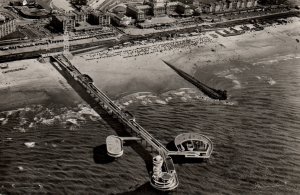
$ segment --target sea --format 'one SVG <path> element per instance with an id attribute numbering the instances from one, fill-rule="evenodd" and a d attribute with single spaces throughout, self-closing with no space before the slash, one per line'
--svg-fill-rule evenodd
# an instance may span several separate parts
<path id="1" fill-rule="evenodd" d="M 189 132 L 198 133 L 208 136 L 215 146 L 210 159 L 202 162 L 182 161 L 175 164 L 180 184 L 177 189 L 168 194 L 300 194 L 300 57 L 293 55 L 277 56 L 253 60 L 233 60 L 224 64 L 198 68 L 193 76 L 211 87 L 228 90 L 229 99 L 224 101 L 211 100 L 196 88 L 181 88 L 161 93 L 147 92 L 134 93 L 114 100 L 120 107 L 133 113 L 140 124 L 165 145 L 169 146 L 178 134 Z M 151 188 L 144 155 L 130 145 L 124 145 L 124 155 L 117 159 L 106 159 L 105 141 L 106 137 L 125 130 L 120 126 L 113 126 L 102 118 L 85 102 L 76 105 L 68 106 L 52 103 L 41 105 L 30 105 L 26 107 L 0 112 L 0 194 L 164 194 Z"/>

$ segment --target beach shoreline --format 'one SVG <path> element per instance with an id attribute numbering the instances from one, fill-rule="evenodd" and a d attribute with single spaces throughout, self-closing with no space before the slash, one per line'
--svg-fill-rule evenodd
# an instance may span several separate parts
<path id="1" fill-rule="evenodd" d="M 206 43 L 197 45 L 193 47 L 186 47 L 173 49 L 125 58 L 123 54 L 110 57 L 92 59 L 91 56 L 95 56 L 95 52 L 79 56 L 75 56 L 72 61 L 77 68 L 83 73 L 90 75 L 94 80 L 96 86 L 108 93 L 111 97 L 116 97 L 141 91 L 148 91 L 156 93 L 161 93 L 169 90 L 193 86 L 179 76 L 162 62 L 162 59 L 170 62 L 177 67 L 201 80 L 201 75 L 196 74 L 197 70 L 207 66 L 212 66 L 223 64 L 227 64 L 231 61 L 239 60 L 244 62 L 251 63 L 261 59 L 272 58 L 278 55 L 288 55 L 297 56 L 299 52 L 299 43 L 295 40 L 300 38 L 300 33 L 296 30 L 300 28 L 300 22 L 299 18 L 293 18 L 293 22 L 285 25 L 279 25 L 267 27 L 262 31 L 248 32 L 238 36 L 211 38 L 212 31 L 198 37 L 206 37 L 212 40 Z M 198 39 L 194 37 L 190 39 Z"/>
<path id="2" fill-rule="evenodd" d="M 181 88 L 193 88 L 193 86 L 178 75 L 171 69 L 162 62 L 162 59 L 168 61 L 177 67 L 201 80 L 201 74 L 197 73 L 199 69 L 205 67 L 225 64 L 235 60 L 239 60 L 251 63 L 261 59 L 271 59 L 276 56 L 285 55 L 297 56 L 299 52 L 299 43 L 295 40 L 300 38 L 300 33 L 296 30 L 300 28 L 300 18 L 293 18 L 293 23 L 289 23 L 285 25 L 279 25 L 267 27 L 262 31 L 250 32 L 237 36 L 212 38 L 209 32 L 204 35 L 210 38 L 213 41 L 194 47 L 188 47 L 151 53 L 143 55 L 125 58 L 121 56 L 116 56 L 105 58 L 87 60 L 86 55 L 74 56 L 71 61 L 82 73 L 90 75 L 93 79 L 96 86 L 115 99 L 137 92 L 150 92 L 158 94 L 168 91 Z M 34 59 L 11 62 L 7 63 L 10 69 L 14 69 L 24 67 L 27 69 L 14 72 L 4 73 L 0 72 L 1 81 L 0 86 L 0 97 L 2 100 L 0 106 L 0 111 L 25 106 L 29 104 L 37 104 L 50 102 L 54 103 L 69 104 L 84 102 L 58 71 L 49 62 L 41 63 Z"/>

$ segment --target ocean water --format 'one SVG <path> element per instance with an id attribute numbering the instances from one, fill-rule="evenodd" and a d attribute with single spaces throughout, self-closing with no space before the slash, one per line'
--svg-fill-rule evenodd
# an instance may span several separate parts
<path id="1" fill-rule="evenodd" d="M 214 142 L 214 150 L 211 157 L 207 162 L 197 163 L 187 163 L 181 162 L 175 165 L 181 185 L 171 194 L 299 194 L 300 186 L 300 58 L 293 56 L 277 56 L 253 61 L 233 61 L 225 64 L 199 68 L 195 74 L 197 78 L 210 86 L 227 90 L 230 98 L 226 101 L 216 101 L 210 99 L 194 88 L 177 89 L 159 94 L 148 92 L 135 93 L 116 100 L 121 107 L 130 111 L 136 116 L 136 120 L 165 145 L 170 144 L 178 134 L 185 132 L 194 132 L 206 135 Z M 34 193 L 69 194 L 153 194 L 159 193 L 151 188 L 144 158 L 134 147 L 125 146 L 123 157 L 113 161 L 105 159 L 105 138 L 109 135 L 116 135 L 115 129 L 123 130 L 121 126 L 112 127 L 103 120 L 98 114 L 87 105 L 83 103 L 72 107 L 52 104 L 46 105 L 31 105 L 27 107 L 0 113 L 0 194 L 30 194 Z"/>

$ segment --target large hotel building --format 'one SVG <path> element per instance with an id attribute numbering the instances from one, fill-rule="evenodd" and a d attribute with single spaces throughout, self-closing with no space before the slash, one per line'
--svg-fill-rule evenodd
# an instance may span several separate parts
<path id="1" fill-rule="evenodd" d="M 5 17 L 5 16 L 0 15 L 0 38 L 1 38 L 11 33 L 16 31 L 16 26 L 15 19 Z"/>
<path id="2" fill-rule="evenodd" d="M 244 9 L 250 9 L 257 6 L 257 0 L 228 0 L 216 1 L 205 3 L 205 1 L 197 0 L 191 1 L 193 0 L 176 0 L 172 1 L 164 0 L 149 0 L 142 4 L 132 4 L 127 6 L 127 15 L 130 16 L 138 21 L 143 21 L 149 17 L 154 16 L 154 17 L 166 15 L 177 16 L 175 15 L 188 16 L 192 16 L 194 12 L 195 8 L 197 8 L 198 12 L 203 13 L 209 13 L 213 14 L 215 13 L 226 12 Z"/>

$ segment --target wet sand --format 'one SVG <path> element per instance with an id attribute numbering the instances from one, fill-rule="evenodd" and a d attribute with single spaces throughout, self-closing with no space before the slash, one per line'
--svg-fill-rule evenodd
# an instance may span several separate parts
<path id="1" fill-rule="evenodd" d="M 214 153 L 208 163 L 175 164 L 181 184 L 173 194 L 272 194 L 297 194 L 299 173 L 297 168 L 299 164 L 299 103 L 298 82 L 299 75 L 295 70 L 299 67 L 287 63 L 265 69 L 263 62 L 261 66 L 254 66 L 238 77 L 242 85 L 249 86 L 243 90 L 231 90 L 233 99 L 237 100 L 239 106 L 195 100 L 187 101 L 191 94 L 180 91 L 165 94 L 157 99 L 154 95 L 150 94 L 156 104 L 151 104 L 146 95 L 137 95 L 136 100 L 142 102 L 135 107 L 125 107 L 135 115 L 140 124 L 164 144 L 170 143 L 178 133 L 185 132 L 198 132 L 211 138 L 215 145 Z M 150 187 L 144 157 L 131 147 L 125 147 L 124 157 L 109 163 L 103 157 L 105 153 L 105 137 L 122 131 L 119 127 L 113 128 L 99 117 L 88 107 L 80 104 L 72 109 L 62 106 L 34 106 L 16 111 L 2 112 L 2 142 L 0 150 L 1 161 L 0 192 L 16 194 L 40 193 L 67 194 L 73 193 L 108 194 L 159 194 Z M 127 59 L 125 64 L 123 59 L 112 58 L 97 62 L 85 61 L 78 56 L 72 60 L 80 69 L 90 74 L 98 86 L 112 94 L 132 93 L 130 91 L 163 91 L 169 88 L 178 88 L 189 84 L 180 78 L 159 60 L 162 56 L 179 66 L 186 64 L 185 70 L 194 73 L 194 65 L 205 68 L 224 63 L 233 58 L 244 58 L 250 60 L 252 55 L 256 55 L 260 58 L 270 58 L 275 55 L 290 51 L 292 56 L 298 52 L 295 39 L 300 34 L 295 30 L 298 24 L 293 24 L 275 28 L 274 36 L 258 39 L 258 34 L 249 34 L 249 41 L 242 36 L 229 38 L 222 42 L 225 48 L 217 42 L 190 52 L 143 56 Z M 76 101 L 82 101 L 58 72 L 49 63 L 43 64 L 32 59 L 8 64 L 11 69 L 26 66 L 26 70 L 4 74 L 0 73 L 2 83 L 0 89 L 2 107 L 18 102 L 24 105 L 46 102 L 59 102 L 65 104 Z M 291 36 L 287 45 L 276 43 L 287 34 L 279 34 L 287 29 Z M 242 44 L 247 47 L 251 44 L 265 46 L 253 51 L 253 46 L 247 49 Z M 226 79 L 227 73 L 222 78 L 223 86 L 232 81 Z M 176 96 L 178 100 L 167 104 L 161 101 L 172 99 Z M 277 84 L 263 80 L 272 77 Z M 35 147 L 30 148 L 24 143 L 34 143 Z M 216 77 L 211 71 L 206 76 Z M 236 64 L 236 71 L 243 68 Z M 213 53 L 210 48 L 219 48 Z M 227 68 L 222 68 L 218 70 L 226 72 Z M 242 50 L 235 50 L 235 45 Z M 282 71 L 286 74 L 276 75 Z M 123 105 L 133 99 L 129 98 Z M 232 39 L 243 39 L 238 42 Z M 253 53 L 246 55 L 249 50 Z"/>
<path id="2" fill-rule="evenodd" d="M 262 31 L 256 32 L 248 32 L 240 36 L 228 37 L 219 37 L 213 40 L 213 42 L 194 49 L 185 49 L 168 51 L 127 58 L 123 58 L 119 56 L 92 60 L 87 61 L 84 57 L 76 56 L 71 60 L 82 72 L 88 74 L 93 78 L 96 85 L 103 90 L 114 99 L 120 97 L 137 92 L 145 92 L 162 93 L 170 90 L 187 87 L 192 87 L 192 85 L 180 77 L 171 69 L 164 64 L 161 59 L 167 60 L 188 73 L 194 75 L 199 68 L 208 66 L 224 64 L 232 60 L 242 59 L 245 61 L 254 61 L 254 59 L 267 58 L 274 55 L 282 55 L 286 53 L 291 55 L 295 55 L 299 53 L 299 43 L 295 40 L 300 38 L 300 34 L 298 30 L 300 27 L 300 22 L 299 18 L 293 18 L 294 22 L 286 25 L 281 25 L 273 27 L 269 27 Z M 23 60 L 9 63 L 9 69 L 13 69 L 26 66 L 26 70 L 18 71 L 4 74 L 0 70 L 0 76 L 1 80 L 0 87 L 0 109 L 1 111 L 30 104 L 37 104 L 46 102 L 61 103 L 65 104 L 83 101 L 50 63 L 41 63 L 36 60 Z M 69 98 L 61 98 L 64 96 Z"/>
<path id="3" fill-rule="evenodd" d="M 299 52 L 299 48 L 300 44 L 295 40 L 300 38 L 300 33 L 298 30 L 300 27 L 300 18 L 293 18 L 294 22 L 286 25 L 281 25 L 266 27 L 263 31 L 247 32 L 245 34 L 237 36 L 227 37 L 218 36 L 215 40 L 215 44 L 208 47 L 198 49 L 194 50 L 189 53 L 182 54 L 177 57 L 172 58 L 171 62 L 175 64 L 180 68 L 191 74 L 195 73 L 194 71 L 199 67 L 203 67 L 209 65 L 223 64 L 230 61 L 239 60 L 249 61 L 249 62 L 264 58 L 268 58 L 273 55 L 283 55 L 288 54 L 297 55 Z M 199 58 L 199 53 L 202 56 Z"/>
<path id="4" fill-rule="evenodd" d="M 300 22 L 299 18 L 293 18 L 294 22 L 286 25 L 281 25 L 264 28 L 266 30 L 255 32 L 248 32 L 242 35 L 230 37 L 220 37 L 213 39 L 213 42 L 193 49 L 185 49 L 168 51 L 127 58 L 119 56 L 90 60 L 86 60 L 84 57 L 76 56 L 72 61 L 81 72 L 91 75 L 96 85 L 105 91 L 111 96 L 116 97 L 140 91 L 148 91 L 156 93 L 164 92 L 173 89 L 175 89 L 192 86 L 184 80 L 162 62 L 161 59 L 167 60 L 188 73 L 194 75 L 199 68 L 209 66 L 223 64 L 236 60 L 252 61 L 263 58 L 267 58 L 273 55 L 280 55 L 289 54 L 296 55 L 300 52 L 298 48 L 300 44 L 295 40 L 300 38 L 300 34 L 298 30 L 300 27 Z M 210 33 L 207 33 L 208 38 Z"/>
<path id="5" fill-rule="evenodd" d="M 37 104 L 49 102 L 66 104 L 75 103 L 80 100 L 79 96 L 76 93 L 62 76 L 51 64 L 47 63 L 41 63 L 36 60 L 21 60 L 23 61 L 10 62 L 7 69 L 0 69 L 0 111 L 22 107 L 33 104 Z M 24 70 L 14 71 L 19 68 L 21 68 Z M 2 73 L 5 71 L 11 71 L 13 72 Z M 62 97 L 70 97 L 68 98 L 60 98 Z"/>

